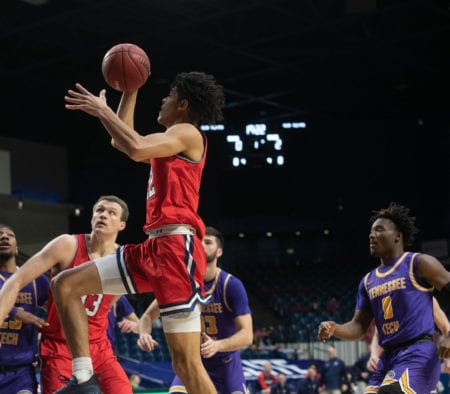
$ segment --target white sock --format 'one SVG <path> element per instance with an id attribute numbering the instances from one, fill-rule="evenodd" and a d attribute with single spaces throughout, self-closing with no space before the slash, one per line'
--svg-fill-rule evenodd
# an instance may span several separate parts
<path id="1" fill-rule="evenodd" d="M 87 381 L 91 378 L 93 374 L 93 370 L 92 361 L 90 357 L 80 357 L 72 359 L 72 366 L 73 374 L 76 378 L 78 383 L 83 383 Z"/>

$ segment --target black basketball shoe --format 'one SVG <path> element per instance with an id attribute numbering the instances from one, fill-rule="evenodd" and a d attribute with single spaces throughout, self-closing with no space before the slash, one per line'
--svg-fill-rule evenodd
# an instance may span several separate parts
<path id="1" fill-rule="evenodd" d="M 95 373 L 89 380 L 83 383 L 79 384 L 75 376 L 70 379 L 66 386 L 54 392 L 54 394 L 102 394 L 102 393 L 98 384 L 97 377 Z"/>

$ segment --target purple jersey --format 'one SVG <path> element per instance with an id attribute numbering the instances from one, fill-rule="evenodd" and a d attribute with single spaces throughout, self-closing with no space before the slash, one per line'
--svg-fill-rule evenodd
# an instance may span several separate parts
<path id="1" fill-rule="evenodd" d="M 212 296 L 208 305 L 202 305 L 201 309 L 202 321 L 202 331 L 215 340 L 218 339 L 228 338 L 236 333 L 234 318 L 238 316 L 251 313 L 248 303 L 248 296 L 242 283 L 239 279 L 220 269 L 219 275 L 213 280 L 204 283 L 205 291 Z M 212 358 L 221 358 L 230 353 L 218 353 Z"/>
<path id="2" fill-rule="evenodd" d="M 116 303 L 110 308 L 108 315 L 108 324 L 107 335 L 112 345 L 113 349 L 115 349 L 115 331 L 116 323 L 120 321 L 134 312 L 134 308 L 129 302 L 125 295 L 121 295 L 118 299 Z"/>
<path id="3" fill-rule="evenodd" d="M 0 365 L 5 365 L 9 366 L 30 364 L 34 361 L 35 349 L 35 341 L 36 327 L 31 323 L 25 324 L 20 320 L 16 320 L 13 318 L 6 318 L 0 329 Z M 26 311 L 34 314 L 38 306 L 44 305 L 47 299 L 50 285 L 49 279 L 45 275 L 41 275 L 34 281 L 25 286 L 18 294 L 15 304 L 16 307 L 21 307 Z M 0 289 L 5 282 L 12 274 L 7 272 L 0 271 Z"/>
<path id="4" fill-rule="evenodd" d="M 35 326 L 30 323 L 26 324 L 19 320 L 7 317 L 0 328 L 0 393 L 36 393 L 37 387 L 37 383 L 35 369 L 32 364 L 35 360 L 35 355 L 37 348 L 35 345 L 37 331 Z M 49 280 L 46 275 L 41 275 L 35 280 L 22 288 L 18 294 L 15 304 L 16 307 L 21 307 L 26 311 L 34 314 L 38 306 L 44 305 L 47 300 L 50 284 Z M 12 274 L 7 272 L 0 271 L 0 288 Z"/>
<path id="5" fill-rule="evenodd" d="M 364 277 L 359 286 L 356 310 L 368 310 L 373 314 L 379 334 L 379 342 L 382 347 L 394 347 L 416 338 L 426 335 L 433 336 L 435 331 L 432 301 L 432 287 L 420 281 L 415 272 L 415 258 L 418 254 L 406 253 L 396 259 L 388 266 L 380 266 L 373 270 Z"/>
<path id="6" fill-rule="evenodd" d="M 234 319 L 239 316 L 251 313 L 248 303 L 248 299 L 246 291 L 242 283 L 239 279 L 224 271 L 220 270 L 218 275 L 212 280 L 204 283 L 205 291 L 212 296 L 208 305 L 202 305 L 202 311 L 201 315 L 202 323 L 202 331 L 215 340 L 229 337 L 235 334 L 237 330 L 235 326 Z M 245 393 L 245 378 L 243 373 L 240 355 L 240 350 L 237 351 L 216 353 L 213 357 L 202 359 L 206 369 L 219 394 Z M 171 393 L 185 393 L 186 391 L 178 377 L 176 376 L 169 391 Z"/>
<path id="7" fill-rule="evenodd" d="M 416 274 L 416 254 L 408 252 L 396 259 L 388 266 L 380 266 L 373 270 L 364 277 L 359 286 L 356 310 L 367 310 L 373 314 L 379 334 L 379 343 L 385 350 L 380 360 L 376 373 L 372 375 L 366 392 L 377 392 L 379 387 L 398 382 L 403 392 L 418 393 L 429 393 L 435 386 L 439 378 L 440 368 L 436 347 L 432 340 L 435 331 L 432 300 L 432 287 L 422 282 Z"/>

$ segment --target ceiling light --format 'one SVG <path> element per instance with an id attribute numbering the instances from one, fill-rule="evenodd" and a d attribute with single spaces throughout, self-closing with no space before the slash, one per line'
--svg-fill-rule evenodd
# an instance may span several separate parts
<path id="1" fill-rule="evenodd" d="M 21 1 L 28 4 L 36 6 L 40 6 L 45 4 L 49 2 L 49 0 L 19 0 Z"/>

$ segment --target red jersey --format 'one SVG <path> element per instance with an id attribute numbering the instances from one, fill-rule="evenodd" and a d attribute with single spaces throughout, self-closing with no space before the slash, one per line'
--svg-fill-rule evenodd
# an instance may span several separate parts
<path id="1" fill-rule="evenodd" d="M 150 161 L 151 170 L 148 185 L 146 209 L 146 223 L 144 226 L 144 231 L 166 225 L 175 224 L 185 224 L 190 225 L 195 228 L 199 237 L 203 238 L 205 230 L 205 226 L 202 220 L 197 213 L 199 202 L 199 194 L 202 174 L 206 159 L 207 145 L 207 141 L 205 135 L 201 132 L 204 143 L 204 154 L 199 162 L 192 161 L 180 154 L 173 156 L 161 158 L 152 158 Z"/>
<path id="2" fill-rule="evenodd" d="M 93 294 L 82 297 L 88 318 L 89 336 L 89 342 L 94 342 L 107 340 L 108 314 L 114 296 L 103 294 Z M 65 341 L 64 333 L 60 323 L 57 309 L 51 291 L 49 291 L 47 320 L 49 326 L 42 327 L 41 331 L 43 335 L 50 339 Z M 67 269 L 80 265 L 91 260 L 88 253 L 85 234 L 75 234 L 78 245 L 74 256 Z"/>

